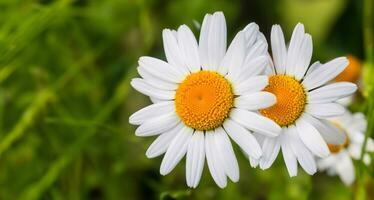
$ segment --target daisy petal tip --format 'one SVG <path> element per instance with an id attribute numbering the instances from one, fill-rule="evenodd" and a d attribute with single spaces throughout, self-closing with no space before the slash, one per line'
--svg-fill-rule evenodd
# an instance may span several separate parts
<path id="1" fill-rule="evenodd" d="M 151 159 L 156 157 L 158 157 L 154 155 L 153 152 L 152 152 L 149 150 L 147 150 L 145 154 L 148 159 Z"/>
<path id="2" fill-rule="evenodd" d="M 165 170 L 165 166 L 164 168 L 163 165 L 161 165 L 160 172 L 161 175 L 164 176 L 168 174 L 169 174 L 170 170 L 169 172 L 166 168 Z"/>
<path id="3" fill-rule="evenodd" d="M 136 117 L 134 120 L 134 114 L 130 116 L 129 119 L 129 123 L 133 125 L 137 125 L 137 122 Z"/>

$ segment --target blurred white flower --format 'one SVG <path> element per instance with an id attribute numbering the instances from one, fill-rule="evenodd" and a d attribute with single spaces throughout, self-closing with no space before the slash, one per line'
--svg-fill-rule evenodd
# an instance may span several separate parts
<path id="1" fill-rule="evenodd" d="M 342 130 L 347 137 L 345 143 L 340 145 L 328 144 L 331 154 L 331 155 L 326 158 L 321 159 L 317 162 L 319 171 L 324 171 L 326 170 L 329 175 L 338 175 L 345 185 L 350 185 L 354 182 L 355 178 L 355 169 L 353 164 L 352 159 L 359 160 L 361 156 L 362 148 L 364 142 L 367 123 L 365 116 L 361 113 L 351 114 L 348 110 L 343 116 L 336 118 L 330 120 L 335 126 Z M 374 152 L 374 141 L 370 138 L 368 138 L 366 149 L 363 160 L 366 165 L 369 165 L 371 161 L 370 156 L 367 152 Z"/>
<path id="2" fill-rule="evenodd" d="M 347 82 L 340 82 L 329 84 L 329 82 L 345 69 L 348 64 L 347 58 L 341 57 L 335 59 L 324 64 L 317 62 L 310 66 L 313 48 L 311 36 L 304 32 L 304 26 L 298 23 L 293 32 L 290 43 L 287 49 L 281 26 L 277 25 L 272 26 L 271 34 L 272 61 L 266 72 L 269 77 L 269 84 L 264 90 L 275 94 L 278 102 L 272 107 L 260 110 L 261 114 L 273 120 L 282 127 L 282 133 L 276 137 L 267 137 L 263 138 L 262 145 L 263 155 L 260 160 L 251 158 L 251 166 L 259 165 L 261 169 L 266 169 L 270 167 L 276 158 L 281 148 L 289 176 L 297 176 L 297 163 L 299 162 L 302 168 L 309 174 L 314 174 L 317 170 L 316 164 L 314 156 L 321 157 L 325 157 L 329 155 L 329 151 L 327 143 L 338 144 L 344 143 L 345 139 L 344 134 L 325 119 L 342 115 L 345 111 L 344 107 L 335 101 L 354 93 L 357 88 L 355 84 Z"/>

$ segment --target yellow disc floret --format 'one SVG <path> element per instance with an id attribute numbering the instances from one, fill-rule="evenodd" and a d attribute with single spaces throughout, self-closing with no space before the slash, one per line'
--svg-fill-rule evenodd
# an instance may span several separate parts
<path id="1" fill-rule="evenodd" d="M 346 149 L 347 148 L 349 144 L 349 140 L 347 136 L 346 139 L 345 143 L 341 144 L 328 144 L 328 147 L 331 153 L 334 154 L 338 153 L 344 149 Z"/>
<path id="2" fill-rule="evenodd" d="M 345 142 L 342 144 L 328 144 L 328 147 L 330 151 L 332 154 L 336 154 L 343 150 L 344 149 L 345 149 L 349 146 L 350 142 L 350 139 L 349 141 L 348 135 L 345 129 L 341 126 L 339 122 L 332 121 L 332 125 L 333 124 L 345 134 L 346 138 Z"/>
<path id="3" fill-rule="evenodd" d="M 179 86 L 176 92 L 175 99 L 175 105 L 177 114 L 186 125 L 197 130 L 210 130 L 222 125 L 223 121 L 228 117 L 230 110 L 233 106 L 233 101 L 234 97 L 231 85 L 223 76 L 215 72 L 207 71 L 201 71 L 189 75 Z"/>
<path id="4" fill-rule="evenodd" d="M 274 75 L 269 77 L 269 85 L 263 90 L 273 93 L 276 97 L 277 101 L 276 104 L 268 108 L 260 110 L 261 114 L 271 119 L 281 126 L 287 126 L 293 124 L 301 115 L 304 110 L 306 103 L 306 96 L 305 91 L 302 85 L 297 80 L 290 76 L 286 75 Z"/>

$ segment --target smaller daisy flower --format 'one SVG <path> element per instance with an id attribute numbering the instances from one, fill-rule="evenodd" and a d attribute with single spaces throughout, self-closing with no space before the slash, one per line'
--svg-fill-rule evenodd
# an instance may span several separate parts
<path id="1" fill-rule="evenodd" d="M 365 138 L 365 134 L 367 123 L 365 116 L 361 113 L 351 114 L 348 110 L 343 116 L 336 118 L 330 120 L 334 125 L 342 131 L 342 133 L 346 135 L 346 139 L 344 144 L 336 145 L 338 144 L 328 144 L 329 150 L 330 148 L 331 155 L 325 158 L 320 159 L 317 163 L 319 171 L 326 171 L 330 175 L 338 175 L 341 179 L 345 185 L 350 185 L 354 182 L 355 178 L 355 169 L 353 164 L 352 159 L 359 160 L 361 156 L 362 148 Z M 368 137 L 366 149 L 363 160 L 366 165 L 369 165 L 371 161 L 369 153 L 374 151 L 374 141 Z"/>
<path id="2" fill-rule="evenodd" d="M 274 95 L 263 90 L 268 83 L 268 77 L 258 75 L 264 72 L 268 60 L 267 53 L 267 44 L 257 25 L 253 23 L 248 25 L 244 30 L 238 32 L 226 51 L 226 25 L 224 16 L 222 12 L 217 12 L 212 15 L 206 15 L 202 24 L 199 43 L 190 29 L 185 25 L 180 26 L 177 31 L 167 29 L 163 31 L 164 48 L 167 62 L 152 57 L 140 57 L 138 71 L 142 78 L 136 78 L 132 80 L 131 85 L 140 92 L 150 97 L 154 104 L 140 110 L 132 115 L 129 120 L 130 124 L 139 125 L 135 132 L 136 136 L 150 136 L 159 135 L 146 152 L 146 157 L 153 158 L 165 154 L 161 163 L 160 172 L 163 175 L 169 174 L 186 154 L 186 180 L 189 187 L 195 188 L 199 183 L 206 159 L 209 170 L 216 184 L 223 189 L 227 183 L 227 177 L 234 182 L 239 181 L 239 169 L 230 138 L 251 158 L 259 159 L 262 154 L 262 150 L 256 139 L 252 134 L 252 131 L 271 137 L 277 136 L 281 130 L 279 126 L 271 120 L 258 114 L 257 110 L 269 107 L 274 104 L 276 100 Z"/>
<path id="3" fill-rule="evenodd" d="M 345 111 L 344 107 L 335 101 L 354 93 L 357 88 L 355 84 L 347 82 L 330 83 L 337 75 L 345 69 L 349 62 L 345 57 L 336 58 L 324 64 L 317 62 L 310 65 L 313 47 L 312 42 L 312 37 L 304 31 L 304 26 L 299 23 L 294 29 L 289 46 L 287 48 L 281 27 L 277 25 L 272 26 L 271 35 L 272 61 L 267 71 L 269 79 L 269 84 L 264 90 L 272 93 L 276 96 L 277 100 L 276 104 L 266 109 L 260 109 L 260 113 L 264 116 L 270 118 L 282 127 L 282 132 L 279 136 L 271 138 L 266 136 L 262 142 L 263 155 L 259 161 L 251 160 L 251 166 L 259 165 L 261 169 L 266 169 L 270 167 L 276 158 L 280 150 L 282 150 L 283 158 L 290 176 L 296 176 L 298 162 L 308 174 L 314 174 L 317 169 L 314 157 L 326 157 L 330 154 L 327 143 L 338 144 L 344 143 L 345 137 L 325 119 L 342 115 Z"/>

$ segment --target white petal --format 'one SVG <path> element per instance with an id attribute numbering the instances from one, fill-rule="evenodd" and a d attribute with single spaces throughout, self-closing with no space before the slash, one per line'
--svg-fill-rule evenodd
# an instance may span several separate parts
<path id="1" fill-rule="evenodd" d="M 339 176 L 345 185 L 349 186 L 350 185 L 354 182 L 355 178 L 355 171 L 353 163 L 351 159 L 348 154 L 344 154 L 346 155 L 342 155 L 338 165 L 336 165 L 336 169 Z"/>
<path id="2" fill-rule="evenodd" d="M 314 157 L 311 152 L 310 152 L 302 141 L 301 141 L 296 129 L 295 126 L 290 126 L 285 133 L 287 139 L 290 146 L 301 166 L 309 175 L 314 175 L 312 174 L 316 173 L 317 169 L 316 163 Z"/>
<path id="3" fill-rule="evenodd" d="M 339 57 L 317 68 L 312 72 L 309 73 L 302 82 L 304 86 L 307 90 L 310 90 L 320 86 L 326 83 L 334 78 L 339 74 L 345 69 L 349 62 L 346 57 Z"/>
<path id="4" fill-rule="evenodd" d="M 260 162 L 259 164 L 261 169 L 267 169 L 272 165 L 276 158 L 279 152 L 280 148 L 280 142 L 278 137 L 272 138 L 266 137 L 264 140 L 262 147 L 263 153 L 262 158 L 261 156 Z"/>
<path id="5" fill-rule="evenodd" d="M 200 63 L 204 70 L 206 68 L 203 66 L 208 66 L 210 65 L 209 61 L 208 50 L 209 52 L 208 46 L 208 42 L 210 26 L 212 18 L 212 15 L 208 14 L 206 14 L 203 21 L 201 28 L 199 40 L 199 53 Z"/>
<path id="6" fill-rule="evenodd" d="M 130 84 L 133 88 L 142 93 L 148 96 L 157 98 L 158 99 L 166 100 L 170 100 L 174 99 L 175 95 L 175 91 L 171 91 L 163 90 L 153 87 L 155 86 L 150 85 L 143 80 L 145 79 L 137 78 L 133 78 Z"/>
<path id="7" fill-rule="evenodd" d="M 236 85 L 233 85 L 234 94 L 236 95 L 240 95 L 247 94 L 253 92 L 257 92 L 263 90 L 268 84 L 268 77 L 266 76 L 255 76 L 250 78 Z"/>
<path id="8" fill-rule="evenodd" d="M 357 86 L 355 84 L 348 82 L 337 82 L 339 83 L 334 83 L 321 87 L 309 92 L 308 97 L 308 102 L 313 103 L 329 103 L 348 96 L 352 94 L 357 90 Z"/>
<path id="9" fill-rule="evenodd" d="M 178 40 L 179 46 L 184 56 L 185 62 L 188 68 L 191 72 L 196 72 L 200 70 L 200 64 L 198 46 L 196 39 L 194 35 L 188 26 L 184 25 L 183 25 L 178 28 Z"/>
<path id="10" fill-rule="evenodd" d="M 240 74 L 242 68 L 242 64 L 244 59 L 245 53 L 245 44 L 244 33 L 239 31 L 231 43 L 218 69 L 219 72 L 225 76 L 228 71 L 228 76 L 227 74 L 228 79 L 233 80 L 237 78 Z"/>
<path id="11" fill-rule="evenodd" d="M 255 159 L 259 159 L 262 154 L 262 151 L 260 146 L 256 139 L 252 134 L 251 132 L 235 122 L 229 119 L 227 119 L 224 123 L 223 125 L 227 133 L 235 143 L 237 143 L 239 146 L 246 154 Z"/>
<path id="12" fill-rule="evenodd" d="M 207 58 L 206 62 L 201 63 L 204 70 L 217 70 L 221 61 L 225 54 L 226 50 L 226 23 L 225 18 L 222 12 L 216 12 L 211 16 L 208 29 L 207 31 L 204 27 L 204 32 L 208 31 L 208 35 L 203 38 L 206 42 L 200 40 L 200 45 L 204 45 L 203 49 L 206 49 L 207 55 L 206 53 Z M 202 26 L 204 26 L 205 18 Z M 201 33 L 203 35 L 203 28 Z M 203 56 L 205 55 L 200 55 Z"/>
<path id="13" fill-rule="evenodd" d="M 227 183 L 227 178 L 225 174 L 224 168 L 220 160 L 220 155 L 217 154 L 217 150 L 215 142 L 214 133 L 215 135 L 214 131 L 207 131 L 205 135 L 205 148 L 207 161 L 208 167 L 213 179 L 220 188 L 222 188 L 226 187 Z"/>
<path id="14" fill-rule="evenodd" d="M 212 17 L 212 19 L 211 26 L 209 31 L 208 46 L 209 49 L 208 54 L 210 62 L 212 68 L 210 69 L 218 69 L 220 63 L 226 52 L 227 44 L 227 36 L 226 23 L 225 18 L 222 12 L 215 12 Z"/>
<path id="15" fill-rule="evenodd" d="M 140 110 L 136 112 L 129 117 L 129 121 L 130 123 L 135 125 L 139 125 L 147 121 L 147 120 L 151 120 L 152 118 L 156 118 L 160 116 L 161 115 L 170 114 L 174 112 L 175 112 L 174 102 L 172 101 L 167 101 L 165 102 L 164 102 L 153 104 L 143 108 Z"/>
<path id="16" fill-rule="evenodd" d="M 162 33 L 163 37 L 163 41 L 165 54 L 168 61 L 168 62 L 184 75 L 188 75 L 190 73 L 189 72 L 184 59 L 183 54 L 178 45 L 178 41 L 176 37 L 177 35 L 175 32 L 168 29 L 164 29 Z"/>
<path id="17" fill-rule="evenodd" d="M 157 78 L 160 79 L 170 82 L 175 83 L 179 83 L 184 80 L 185 76 L 183 73 L 179 72 L 176 68 L 169 64 L 161 60 L 155 58 L 143 56 L 139 58 L 138 64 L 142 71 L 145 71 Z"/>
<path id="18" fill-rule="evenodd" d="M 246 48 L 249 49 L 252 47 L 255 42 L 256 41 L 259 30 L 259 26 L 255 23 L 249 23 L 243 30 L 243 31 L 245 35 L 246 44 Z"/>
<path id="19" fill-rule="evenodd" d="M 367 153 L 365 153 L 363 159 L 364 164 L 368 166 L 369 164 L 370 166 L 371 160 L 371 156 Z"/>
<path id="20" fill-rule="evenodd" d="M 165 153 L 168 148 L 170 144 L 173 140 L 179 131 L 184 127 L 183 123 L 179 123 L 178 125 L 166 132 L 158 136 L 156 140 L 150 145 L 146 152 L 146 156 L 149 158 L 153 158 L 159 156 L 164 153 Z"/>
<path id="21" fill-rule="evenodd" d="M 301 45 L 297 57 L 298 55 L 298 57 L 295 64 L 295 77 L 297 80 L 301 80 L 304 76 L 309 66 L 311 60 L 313 49 L 312 39 L 310 35 L 309 34 L 305 34 Z"/>
<path id="22" fill-rule="evenodd" d="M 323 65 L 318 61 L 314 62 L 308 69 L 306 75 L 307 76 L 312 72 L 321 66 Z"/>
<path id="23" fill-rule="evenodd" d="M 162 161 L 160 169 L 160 174 L 165 175 L 171 172 L 186 153 L 188 145 L 192 136 L 193 130 L 193 129 L 187 127 L 183 127 L 175 137 L 171 143 Z"/>
<path id="24" fill-rule="evenodd" d="M 284 160 L 285 163 L 290 177 L 293 177 L 297 175 L 297 160 L 295 155 L 291 148 L 290 141 L 287 139 L 289 138 L 282 135 L 281 136 L 281 147 Z"/>
<path id="25" fill-rule="evenodd" d="M 294 29 L 292 34 L 288 50 L 286 65 L 286 73 L 289 75 L 295 75 L 296 69 L 299 66 L 296 66 L 297 61 L 299 57 L 300 49 L 301 46 L 305 35 L 304 28 L 303 24 L 298 23 Z"/>
<path id="26" fill-rule="evenodd" d="M 241 74 L 240 75 L 238 79 L 232 80 L 234 84 L 240 84 L 248 79 L 252 77 L 260 74 L 264 72 L 265 68 L 268 64 L 268 57 L 266 56 L 260 56 L 250 60 L 248 62 L 244 62 L 242 68 Z"/>
<path id="27" fill-rule="evenodd" d="M 248 52 L 245 58 L 244 63 L 249 63 L 254 59 L 255 59 L 260 56 L 264 56 L 267 55 L 268 46 L 266 40 L 265 41 L 261 40 L 258 40 L 253 46 L 248 49 Z"/>
<path id="28" fill-rule="evenodd" d="M 345 134 L 342 130 L 338 128 L 330 122 L 326 120 L 322 119 L 318 119 L 313 117 L 306 113 L 305 112 L 304 116 L 318 131 L 322 136 L 325 141 L 329 144 L 342 144 L 344 143 L 346 139 L 346 135 Z"/>
<path id="29" fill-rule="evenodd" d="M 321 118 L 322 119 L 336 117 L 344 114 L 346 110 L 345 109 L 343 106 L 337 103 L 321 103 L 323 104 L 317 103 L 318 104 L 311 103 L 306 106 L 306 112 L 317 118 Z"/>
<path id="30" fill-rule="evenodd" d="M 139 74 L 145 81 L 147 83 L 159 89 L 166 90 L 176 90 L 178 86 L 177 84 L 172 82 L 166 81 L 155 76 L 154 76 L 143 68 L 144 67 L 138 67 L 137 69 Z"/>
<path id="31" fill-rule="evenodd" d="M 249 129 L 270 137 L 274 137 L 279 135 L 281 131 L 281 129 L 278 124 L 277 124 L 273 121 L 270 119 L 255 113 L 245 110 L 241 109 L 233 108 L 230 114 L 230 118 L 232 119 L 243 126 Z"/>
<path id="32" fill-rule="evenodd" d="M 154 97 L 149 97 L 152 103 L 157 104 L 157 103 L 166 102 L 166 100 L 162 100 Z"/>
<path id="33" fill-rule="evenodd" d="M 252 110 L 256 110 L 266 108 L 271 106 L 275 104 L 276 102 L 276 97 L 272 93 L 266 92 L 255 92 L 257 93 L 252 93 L 245 95 L 240 96 L 236 98 L 235 99 L 235 104 L 234 102 L 235 107 L 245 109 Z"/>
<path id="34" fill-rule="evenodd" d="M 256 159 L 252 157 L 249 156 L 249 160 L 251 167 L 255 168 L 259 165 L 260 159 Z"/>
<path id="35" fill-rule="evenodd" d="M 281 27 L 278 25 L 273 25 L 272 29 L 271 30 L 271 42 L 272 54 L 277 73 L 278 74 L 284 74 L 285 72 L 286 67 L 287 51 L 284 36 Z"/>
<path id="36" fill-rule="evenodd" d="M 335 155 L 331 155 L 325 158 L 319 159 L 318 160 L 317 164 L 319 171 L 330 170 L 334 170 L 336 164 L 340 162 L 337 161 L 339 160 L 339 156 Z"/>
<path id="37" fill-rule="evenodd" d="M 320 157 L 324 157 L 328 156 L 330 152 L 326 143 L 316 128 L 309 123 L 309 122 L 302 118 L 300 118 L 296 123 L 297 131 L 300 138 L 303 142 L 313 154 Z"/>
<path id="38" fill-rule="evenodd" d="M 367 121 L 365 115 L 363 113 L 357 112 L 358 113 L 354 113 L 352 117 L 353 118 L 353 122 L 352 127 L 353 128 L 358 131 L 361 132 L 365 132 L 367 127 Z"/>
<path id="39" fill-rule="evenodd" d="M 205 139 L 204 133 L 200 131 L 196 131 L 192 137 L 190 143 L 188 147 L 186 159 L 186 176 L 187 184 L 189 187 L 196 188 L 200 181 L 204 165 L 205 157 L 205 144 L 204 137 Z"/>
<path id="40" fill-rule="evenodd" d="M 349 154 L 350 154 L 353 159 L 359 160 L 361 157 L 362 149 L 362 145 L 360 144 L 350 144 L 348 147 Z"/>
<path id="41" fill-rule="evenodd" d="M 229 138 L 224 130 L 220 127 L 216 129 L 215 130 L 214 136 L 216 144 L 216 149 L 220 151 L 216 153 L 221 156 L 221 157 L 225 172 L 230 179 L 234 182 L 237 182 L 239 179 L 239 168 L 237 160 Z"/>
<path id="42" fill-rule="evenodd" d="M 136 130 L 135 133 L 136 136 L 140 136 L 143 137 L 157 135 L 167 131 L 172 128 L 180 122 L 179 118 L 175 113 L 171 113 L 171 114 L 162 115 L 156 118 L 153 118 L 140 125 Z"/>

